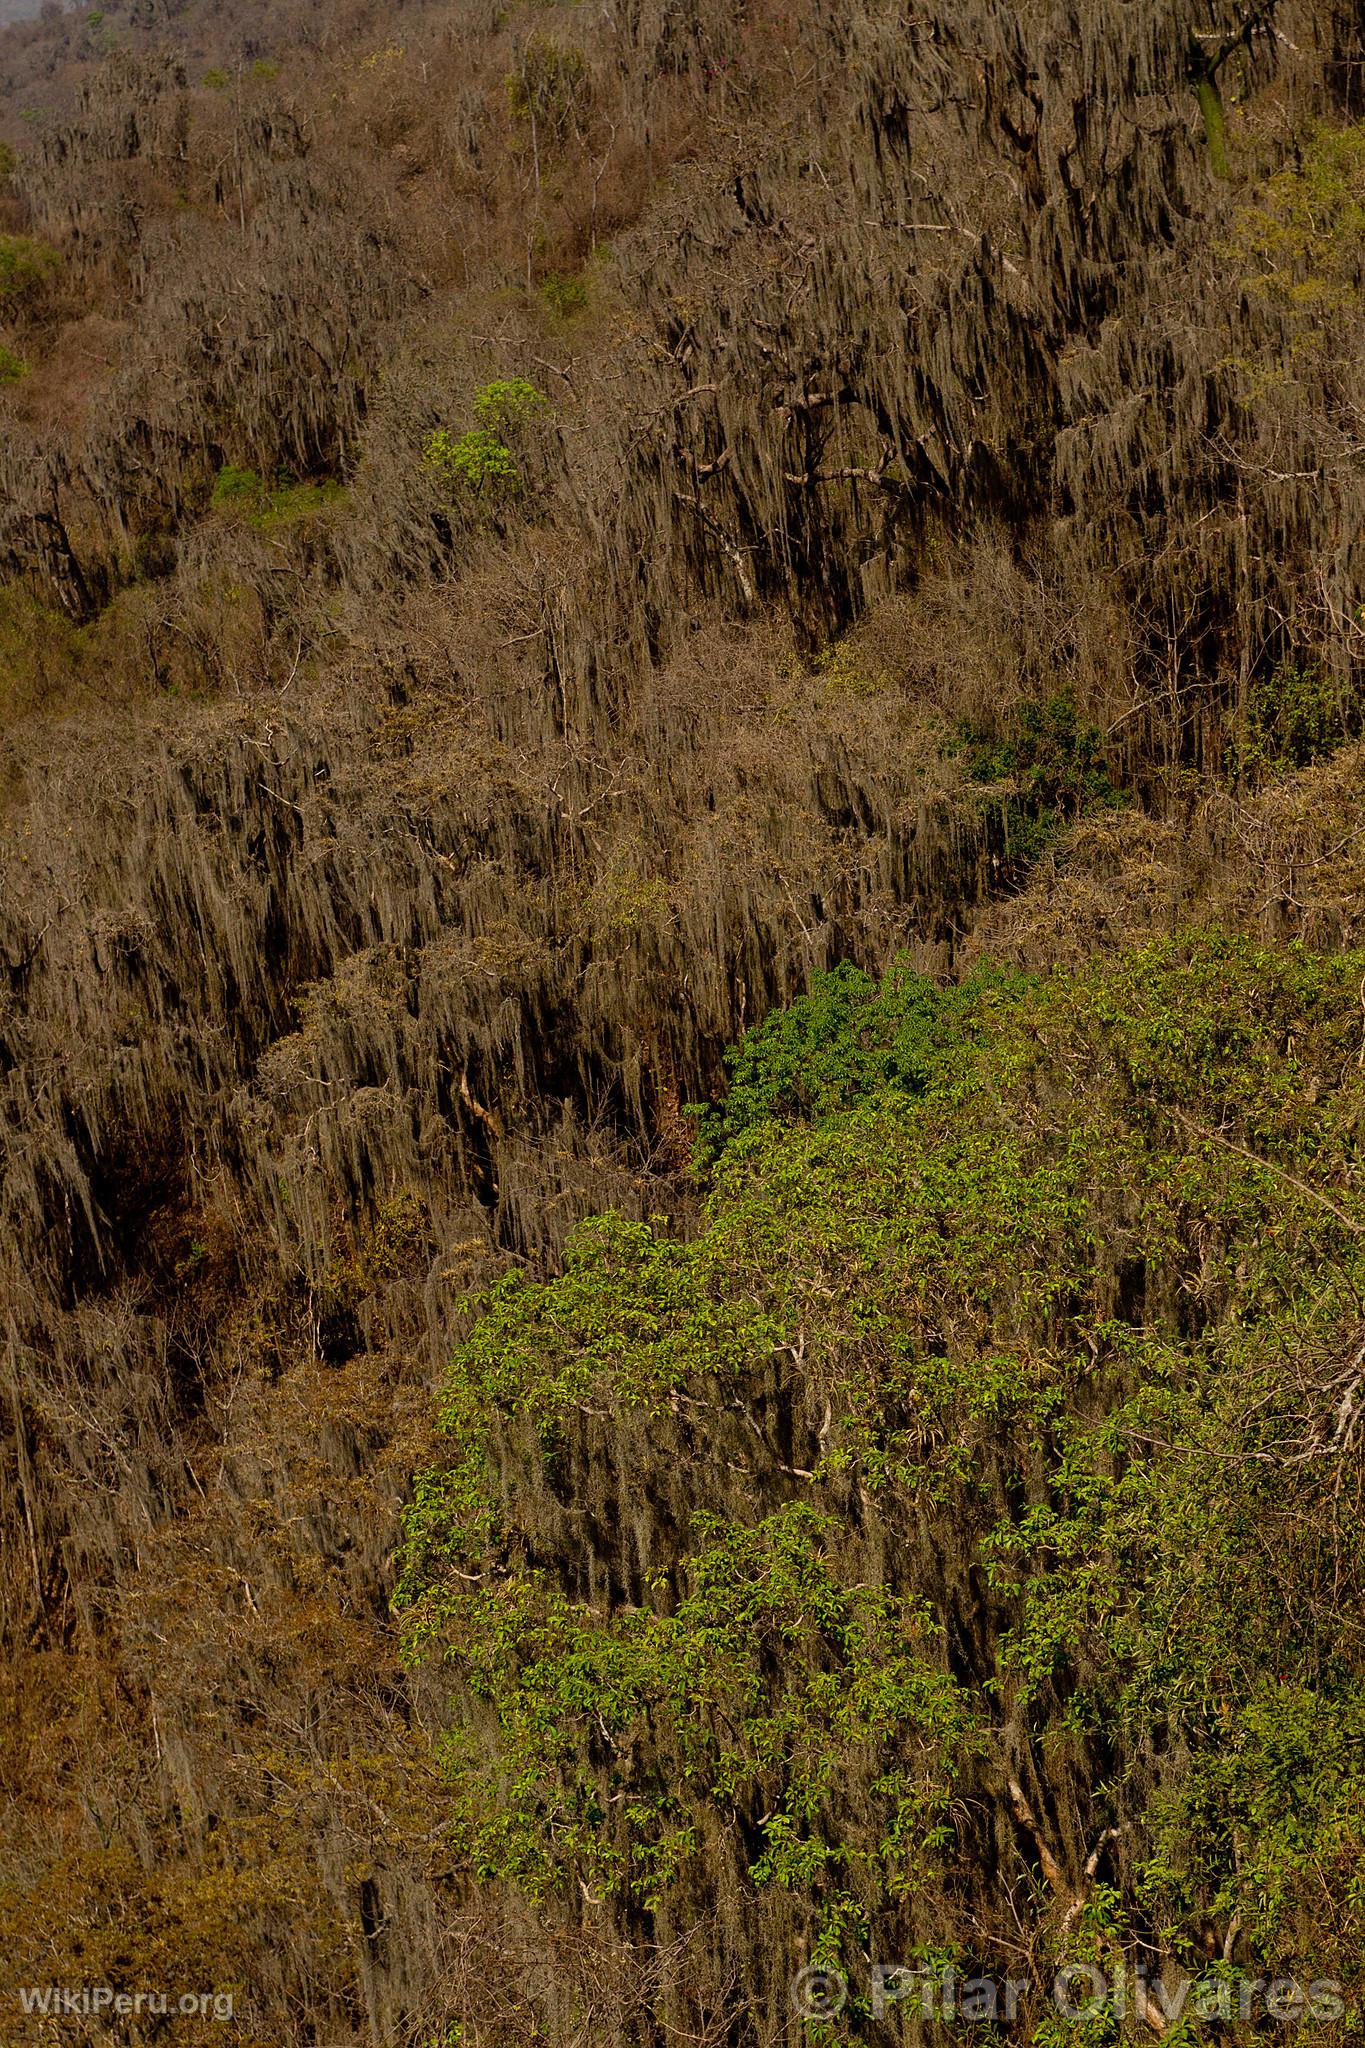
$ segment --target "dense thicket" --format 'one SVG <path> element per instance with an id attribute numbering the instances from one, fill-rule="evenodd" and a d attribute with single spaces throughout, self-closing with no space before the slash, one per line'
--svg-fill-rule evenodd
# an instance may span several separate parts
<path id="1" fill-rule="evenodd" d="M 236 1985 L 245 2041 L 425 2043 L 478 1994 L 476 2039 L 525 2038 L 524 1986 L 550 2039 L 655 2039 L 680 2016 L 720 2039 L 780 2038 L 795 2015 L 743 1986 L 763 1911 L 732 1845 L 708 1869 L 718 1921 L 629 1895 L 608 1911 L 593 1860 L 472 1883 L 435 1742 L 455 1711 L 448 1673 L 400 1668 L 389 1610 L 401 1507 L 432 1450 L 428 1396 L 485 1280 L 552 1274 L 585 1216 L 698 1229 L 687 1105 L 724 1092 L 723 1047 L 840 962 L 771 1073 L 740 1054 L 734 1094 L 702 1126 L 711 1155 L 772 1104 L 807 1111 L 928 1077 L 936 1026 L 819 1066 L 893 954 L 950 981 L 984 954 L 1036 970 L 1198 919 L 1342 953 L 1358 941 L 1365 153 L 1359 20 L 1334 0 L 850 9 L 821 0 L 567 5 L 117 0 L 0 32 L 0 1320 L 4 1939 L 25 1976 Z M 1010 1734 L 1036 1829 L 978 1776 L 962 1898 L 994 1940 L 1042 1841 L 1077 1887 L 1100 1829 L 1137 1822 L 1145 1779 L 1100 1797 L 1094 1737 L 1068 1734 L 1052 1785 L 1044 1699 Z M 927 1598 L 924 1694 L 971 1749 L 980 1706 L 943 1690 L 931 1562 L 876 1538 L 885 1599 Z M 536 1626 L 598 1628 L 561 1602 L 619 1597 L 618 1531 L 564 1546 Z M 681 1504 L 654 1484 L 670 1446 L 639 1438 L 639 1544 L 683 1581 Z M 759 1529 L 817 1597 L 816 1524 L 777 1492 L 715 1554 Z M 1227 1937 L 1238 1873 L 1169 1879 L 1190 1938 Z M 1104 1940 L 1146 1939 L 1157 1920 L 1135 1835 Z M 1349 1182 L 1308 1172 L 1281 1127 L 1246 1137 L 1348 1214 Z M 972 1580 L 980 1656 L 1024 1623 Z M 1299 983 L 1264 972 L 1287 1045 Z M 841 1629 L 867 1635 L 878 1618 L 831 1587 Z M 764 1432 L 770 1366 L 735 1442 Z M 1354 1100 L 1330 1060 L 1303 1087 Z M 1326 1017 L 1341 967 L 1302 985 Z M 183 2021 L 156 2038 L 222 2038 L 214 2021 Z M 782 1942 L 815 1926 L 798 1886 Z M 953 1534 L 961 1571 L 985 1526 Z"/>
<path id="2" fill-rule="evenodd" d="M 807 1954 L 842 1973 L 852 1997 L 827 2039 L 862 2039 L 874 2011 L 869 1960 L 1029 1981 L 1023 2030 L 1046 2034 L 1052 1973 L 1067 1960 L 1247 1970 L 1358 1991 L 1365 1836 L 1365 1463 L 1359 1255 L 1360 955 L 1324 959 L 1196 939 L 1041 982 L 979 975 L 946 998 L 904 969 L 875 990 L 836 977 L 747 1040 L 704 1228 L 691 1243 L 616 1216 L 580 1227 L 555 1281 L 500 1280 L 446 1380 L 447 1461 L 418 1485 L 400 1590 L 415 1649 L 441 1644 L 460 1707 L 444 1752 L 454 1853 L 486 1881 L 552 1900 L 577 1888 L 603 1922 L 680 1949 L 658 2003 L 659 2025 L 709 2038 L 777 2036 L 789 1978 Z M 798 1109 L 786 1083 L 795 1049 L 815 1095 Z"/>

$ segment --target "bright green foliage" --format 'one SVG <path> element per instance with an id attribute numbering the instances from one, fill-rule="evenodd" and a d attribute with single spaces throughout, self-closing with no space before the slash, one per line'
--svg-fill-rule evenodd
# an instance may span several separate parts
<path id="1" fill-rule="evenodd" d="M 494 493 L 510 493 L 520 489 L 520 473 L 511 451 L 490 430 L 479 428 L 454 438 L 444 429 L 433 431 L 424 445 L 424 466 L 429 473 L 446 481 L 457 481 L 473 490 Z"/>
<path id="2" fill-rule="evenodd" d="M 879 1089 L 922 1095 L 948 1047 L 960 1046 L 961 1032 L 989 1015 L 988 985 L 999 990 L 1002 1001 L 1015 984 L 997 975 L 978 975 L 966 989 L 944 990 L 900 961 L 880 984 L 847 962 L 813 979 L 810 993 L 771 1015 L 725 1056 L 731 1083 L 723 1103 L 699 1110 L 699 1162 L 712 1162 L 735 1136 L 770 1118 L 802 1119 L 823 1116 Z"/>
<path id="3" fill-rule="evenodd" d="M 258 504 L 265 495 L 265 486 L 259 474 L 254 469 L 225 465 L 219 472 L 214 485 L 211 502 L 215 509 Z"/>
<path id="4" fill-rule="evenodd" d="M 763 1803 L 765 1849 L 752 1871 L 756 1882 L 822 1889 L 838 1884 L 852 1852 L 823 1838 L 817 1825 L 847 1749 L 867 1741 L 915 1741 L 918 1758 L 886 1788 L 885 1833 L 876 1850 L 883 1880 L 907 1890 L 919 1873 L 922 1840 L 941 1818 L 954 1753 L 969 1737 L 967 1709 L 933 1658 L 937 1629 L 923 1614 L 879 1588 L 849 1587 L 835 1564 L 840 1530 L 831 1518 L 800 1501 L 745 1529 L 697 1514 L 684 1591 L 671 1611 L 631 1608 L 606 1625 L 592 1609 L 574 1605 L 536 1574 L 465 1597 L 459 1618 L 464 1676 L 474 1698 L 497 1712 L 497 1756 L 486 1766 L 463 1733 L 450 1738 L 448 1759 L 456 1789 L 456 1827 L 480 1876 L 511 1876 L 537 1897 L 573 1870 L 590 1886 L 619 1890 L 654 1908 L 697 1846 L 696 1806 Z M 595 1747 L 607 1758 L 601 1785 L 582 1778 L 576 1759 Z M 620 1804 L 621 1826 L 607 1828 L 608 1806 Z M 632 1772 L 624 1759 L 644 1754 L 650 1765 Z"/>
<path id="5" fill-rule="evenodd" d="M 28 373 L 28 364 L 5 344 L 0 341 L 0 385 L 16 383 Z"/>
<path id="6" fill-rule="evenodd" d="M 565 1422 L 588 1405 L 608 1398 L 620 1408 L 657 1407 L 692 1376 L 715 1372 L 772 1336 L 757 1319 L 710 1311 L 704 1280 L 690 1251 L 641 1224 L 610 1215 L 583 1223 L 566 1252 L 564 1274 L 547 1286 L 534 1286 L 515 1268 L 493 1287 L 446 1389 L 441 1422 L 460 1454 L 448 1471 L 429 1481 L 425 1513 L 409 1519 L 405 1583 L 415 1595 L 434 1556 L 444 1548 L 475 1561 L 491 1525 L 491 1506 L 481 1499 L 494 1428 L 528 1423 L 544 1450 L 551 1452 Z"/>
<path id="7" fill-rule="evenodd" d="M 1362 1844 L 1365 1840 L 1365 1699 L 1358 1677 L 1315 1685 L 1275 1674 L 1273 1669 L 1259 1674 L 1246 1690 L 1225 1682 L 1215 1706 L 1221 1740 L 1198 1753 L 1186 1782 L 1159 1800 L 1154 1816 L 1154 1848 L 1143 1873 L 1143 1904 L 1170 1927 L 1188 1926 L 1207 1899 L 1222 1917 L 1251 1913 L 1250 1934 L 1261 1952 L 1273 1953 L 1299 1902 L 1317 1888 L 1317 1911 L 1332 1947 L 1358 1939 L 1365 1896 Z"/>
<path id="8" fill-rule="evenodd" d="M 423 451 L 423 469 L 446 484 L 457 483 L 473 491 L 492 496 L 514 494 L 521 489 L 521 474 L 507 437 L 514 437 L 548 403 L 542 394 L 525 379 L 515 378 L 494 381 L 477 392 L 473 407 L 479 426 L 457 437 L 444 428 L 428 434 Z"/>
<path id="9" fill-rule="evenodd" d="M 579 1886 L 649 1905 L 684 1898 L 714 1812 L 759 1841 L 748 1882 L 799 1893 L 827 1958 L 849 1961 L 904 1900 L 941 1922 L 960 1883 L 957 1815 L 1002 1796 L 1001 1728 L 1025 1731 L 1046 1771 L 1067 1753 L 1105 1760 L 1079 1774 L 1077 1835 L 1124 1829 L 1125 1889 L 1099 1882 L 1067 1927 L 1071 1954 L 1105 1954 L 1143 1925 L 1192 1958 L 1205 1928 L 1237 1924 L 1268 1966 L 1352 1981 L 1365 1950 L 1365 1432 L 1362 955 L 1325 959 L 1209 935 L 1033 982 L 989 978 L 939 997 L 902 969 L 880 988 L 845 970 L 745 1042 L 704 1226 L 691 1243 L 615 1217 L 580 1228 L 559 1279 L 500 1281 L 454 1361 L 444 1399 L 450 1463 L 421 1481 L 408 1516 L 401 1598 L 412 1652 L 442 1648 L 458 1701 L 447 1757 L 455 1843 L 475 1868 L 538 1892 Z M 656 1530 L 657 1562 L 630 1601 L 589 1601 L 561 1583 L 557 1562 L 595 1512 L 585 1486 L 613 1458 L 631 1485 L 676 1468 L 691 1522 Z M 975 1583 L 986 1694 L 948 1671 L 946 1584 Z M 759 1397 L 774 1362 L 824 1425 L 788 1453 L 766 1437 Z M 748 1411 L 741 1475 L 712 1445 Z M 926 1575 L 912 1533 L 927 1528 L 944 1563 Z"/>
<path id="10" fill-rule="evenodd" d="M 56 251 L 36 239 L 23 235 L 0 233 L 0 300 L 20 300 L 30 296 L 54 277 L 60 268 L 60 260 Z"/>
<path id="11" fill-rule="evenodd" d="M 1229 765 L 1234 772 L 1253 781 L 1302 768 L 1327 755 L 1344 742 L 1358 723 L 1358 714 L 1348 714 L 1332 677 L 1316 663 L 1301 663 L 1286 659 L 1268 676 L 1256 680 L 1249 691 L 1243 728 L 1231 743 Z"/>
<path id="12" fill-rule="evenodd" d="M 1365 270 L 1365 122 L 1339 129 L 1321 123 L 1310 130 L 1293 161 L 1267 182 L 1256 205 L 1241 209 L 1236 218 L 1233 250 L 1241 264 L 1256 266 L 1248 284 L 1290 314 L 1312 319 L 1345 304 L 1360 291 Z"/>
<path id="13" fill-rule="evenodd" d="M 345 487 L 333 478 L 312 482 L 282 480 L 267 495 L 267 503 L 255 521 L 263 530 L 298 523 L 339 506 L 347 497 Z"/>

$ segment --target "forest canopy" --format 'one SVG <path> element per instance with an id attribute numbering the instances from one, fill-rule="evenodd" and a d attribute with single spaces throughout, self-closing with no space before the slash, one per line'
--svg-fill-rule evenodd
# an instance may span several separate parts
<path id="1" fill-rule="evenodd" d="M 1362 1074 L 1365 577 L 1365 37 L 1346 0 L 857 0 L 107 0 L 0 23 L 0 1938 L 0 2040 L 160 2048 L 778 2048 L 986 2032 L 1037 2044 L 1358 2037 L 1362 1940 Z M 923 2011 L 874 1965 L 1014 1983 L 1012 2011 Z M 1127 2002 L 1069 2020 L 1048 1986 L 1118 1977 Z M 144 2005 L 51 2007 L 64 1986 Z"/>

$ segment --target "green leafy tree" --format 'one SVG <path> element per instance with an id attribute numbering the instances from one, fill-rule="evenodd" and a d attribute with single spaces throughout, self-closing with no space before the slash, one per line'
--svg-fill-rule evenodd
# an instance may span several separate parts
<path id="1" fill-rule="evenodd" d="M 456 1702 L 444 1753 L 452 1840 L 481 1878 L 667 1913 L 695 1894 L 712 1813 L 747 1843 L 750 1898 L 786 1892 L 801 1901 L 819 1958 L 852 1974 L 870 1930 L 910 1901 L 920 1925 L 944 1924 L 980 1869 L 971 1816 L 1003 1801 L 1026 1833 L 1040 1825 L 1009 1789 L 1016 1742 L 1028 1746 L 1082 1842 L 1123 1840 L 1114 1880 L 1082 1867 L 1047 1877 L 1056 1912 L 1034 1912 L 1040 1958 L 1113 1958 L 1142 1938 L 1195 1963 L 1212 1929 L 1281 1972 L 1359 1984 L 1365 1914 L 1365 1517 L 1359 1513 L 1365 1408 L 1359 1316 L 1365 1273 L 1359 990 L 1365 954 L 1326 959 L 1202 934 L 1038 981 L 990 980 L 938 998 L 902 971 L 882 988 L 845 971 L 760 1031 L 735 1069 L 750 1093 L 694 1239 L 614 1215 L 580 1226 L 557 1278 L 500 1280 L 453 1360 L 443 1402 L 449 1461 L 420 1480 L 408 1517 L 399 1597 L 412 1656 L 440 1649 Z M 545 1514 L 585 1527 L 603 1459 L 650 1471 L 689 1446 L 686 1526 L 659 1534 L 663 1558 L 630 1600 L 569 1595 L 545 1540 Z M 778 1356 L 791 1402 L 824 1411 L 805 1464 L 762 1419 Z M 717 1452 L 727 1417 L 749 1413 L 740 1480 Z M 976 1647 L 946 1658 L 949 1619 Z M 1105 1760 L 1077 1780 L 1066 1759 Z"/>
<path id="2" fill-rule="evenodd" d="M 515 439 L 535 416 L 546 409 L 548 401 L 535 386 L 523 378 L 495 380 L 477 392 L 472 406 L 479 425 L 457 436 L 444 427 L 429 433 L 423 447 L 423 466 L 428 474 L 448 485 L 455 484 L 485 496 L 514 496 L 522 487 L 522 474 L 508 439 Z"/>
<path id="3" fill-rule="evenodd" d="M 490 429 L 478 428 L 455 437 L 443 429 L 434 431 L 424 444 L 424 466 L 428 473 L 446 482 L 457 481 L 472 490 L 491 494 L 516 492 L 520 487 L 520 473 L 510 449 Z"/>

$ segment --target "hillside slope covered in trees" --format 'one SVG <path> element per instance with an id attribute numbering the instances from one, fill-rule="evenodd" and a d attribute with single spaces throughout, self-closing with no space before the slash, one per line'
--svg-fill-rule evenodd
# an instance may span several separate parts
<path id="1" fill-rule="evenodd" d="M 1353 2039 L 1363 1986 L 1361 1081 L 1365 586 L 1365 33 L 1352 0 L 971 0 L 908 11 L 888 0 L 562 0 L 119 0 L 0 29 L 0 1933 L 0 2039 L 355 2048 L 946 2038 L 947 2019 L 872 2005 L 876 1959 L 1026 1983 L 1000 2034 L 1048 2045 L 1065 2029 L 1042 1990 L 1059 1964 L 1340 1984 L 1313 2038 Z M 27 1984 L 216 1993 L 234 2013 L 43 2014 L 22 2009 Z M 1178 2033 L 1161 1990 L 1082 2025 L 1090 2040 Z M 794 2008 L 790 1980 L 812 1962 L 849 1990 L 840 2010 Z"/>

